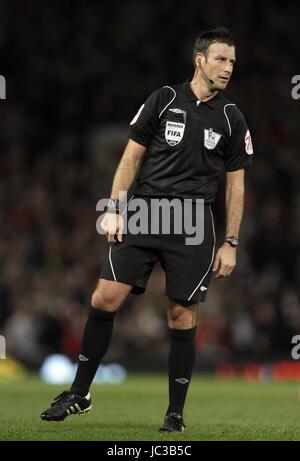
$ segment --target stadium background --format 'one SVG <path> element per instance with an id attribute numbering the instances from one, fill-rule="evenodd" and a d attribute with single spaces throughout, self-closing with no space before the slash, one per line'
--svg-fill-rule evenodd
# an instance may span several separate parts
<path id="1" fill-rule="evenodd" d="M 220 24 L 231 28 L 237 43 L 237 63 L 228 94 L 245 114 L 252 134 L 255 151 L 255 165 L 247 178 L 247 192 L 237 268 L 229 280 L 212 281 L 207 301 L 200 309 L 201 321 L 197 337 L 197 371 L 217 369 L 232 373 L 231 365 L 262 363 L 291 359 L 291 337 L 300 333 L 300 263 L 299 250 L 300 222 L 299 103 L 291 98 L 291 77 L 299 73 L 298 22 L 300 6 L 298 2 L 248 1 L 181 2 L 165 0 L 159 2 L 135 1 L 20 2 L 14 0 L 0 3 L 0 39 L 1 73 L 7 80 L 7 99 L 0 102 L 0 259 L 0 332 L 7 340 L 7 353 L 19 361 L 29 370 L 36 371 L 49 354 L 62 353 L 76 360 L 91 294 L 107 255 L 108 243 L 95 231 L 97 200 L 109 196 L 114 172 L 125 146 L 127 125 L 149 93 L 162 85 L 183 81 L 192 75 L 192 51 L 195 38 L 200 31 Z M 105 361 L 121 363 L 130 369 L 158 371 L 166 368 L 168 349 L 168 331 L 166 327 L 163 271 L 156 267 L 144 296 L 130 295 L 118 315 L 113 340 Z M 215 207 L 218 237 L 222 238 L 224 230 L 224 184 Z"/>

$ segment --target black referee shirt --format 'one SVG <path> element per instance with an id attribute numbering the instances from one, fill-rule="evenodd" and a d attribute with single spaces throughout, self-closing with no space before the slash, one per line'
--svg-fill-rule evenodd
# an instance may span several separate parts
<path id="1" fill-rule="evenodd" d="M 213 203 L 217 192 L 219 172 L 223 161 L 227 172 L 234 171 L 251 166 L 253 152 L 250 134 L 244 117 L 236 105 L 232 103 L 220 92 L 207 102 L 199 101 L 191 89 L 189 83 L 180 84 L 165 86 L 153 92 L 139 110 L 130 125 L 128 137 L 147 148 L 133 190 L 133 194 L 138 195 L 189 198 L 204 198 L 206 203 Z"/>

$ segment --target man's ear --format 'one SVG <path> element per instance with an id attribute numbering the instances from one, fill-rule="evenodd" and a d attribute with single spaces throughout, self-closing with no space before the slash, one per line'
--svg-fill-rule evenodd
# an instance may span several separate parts
<path id="1" fill-rule="evenodd" d="M 205 59 L 205 55 L 202 53 L 200 52 L 196 54 L 195 61 L 196 67 L 198 67 L 204 63 Z"/>

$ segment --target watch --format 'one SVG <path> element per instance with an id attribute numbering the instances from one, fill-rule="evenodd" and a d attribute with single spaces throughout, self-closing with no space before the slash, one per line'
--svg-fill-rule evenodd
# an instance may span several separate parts
<path id="1" fill-rule="evenodd" d="M 112 199 L 110 198 L 108 202 L 108 204 L 106 208 L 106 212 L 110 213 L 114 213 L 119 214 L 120 208 L 120 204 L 118 199 Z"/>
<path id="2" fill-rule="evenodd" d="M 229 243 L 232 247 L 236 248 L 239 244 L 239 237 L 237 236 L 229 236 L 225 238 L 225 242 Z"/>

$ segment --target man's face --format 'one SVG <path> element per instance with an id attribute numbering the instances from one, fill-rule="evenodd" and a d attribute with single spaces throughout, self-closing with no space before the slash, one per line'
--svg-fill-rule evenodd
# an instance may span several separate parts
<path id="1" fill-rule="evenodd" d="M 202 68 L 208 78 L 214 81 L 211 89 L 220 90 L 224 90 L 226 87 L 231 77 L 233 70 L 234 64 L 236 60 L 235 55 L 235 46 L 230 46 L 224 43 L 216 43 L 211 44 L 207 52 L 206 60 L 202 61 Z M 203 60 L 203 54 L 202 57 Z"/>

